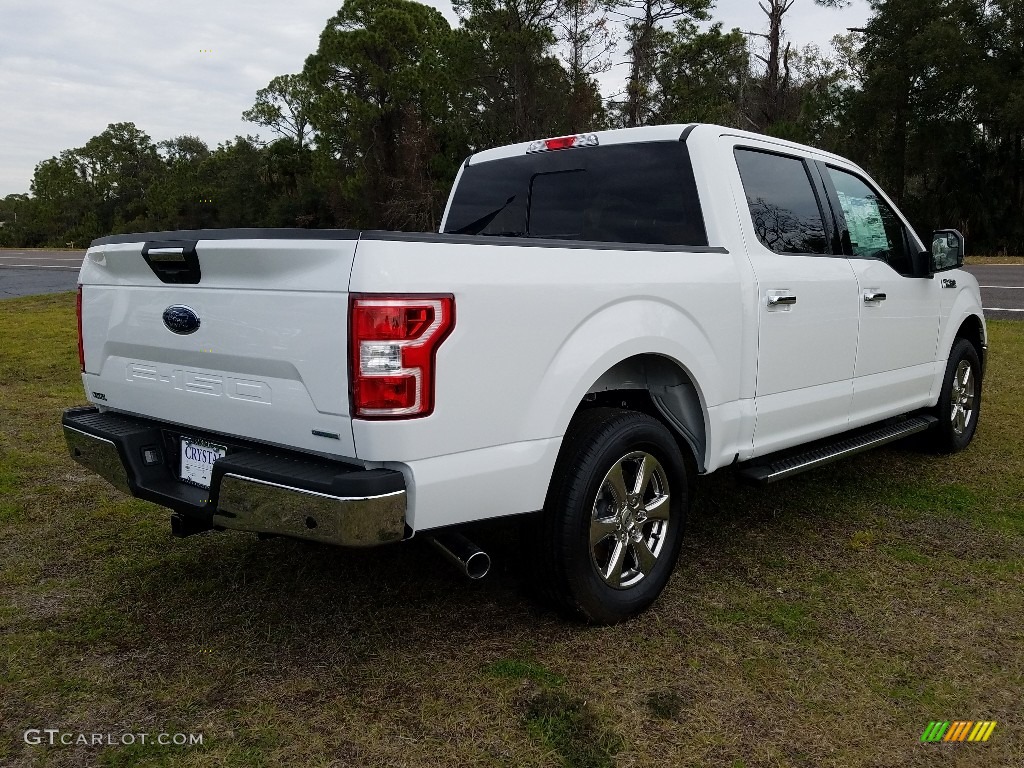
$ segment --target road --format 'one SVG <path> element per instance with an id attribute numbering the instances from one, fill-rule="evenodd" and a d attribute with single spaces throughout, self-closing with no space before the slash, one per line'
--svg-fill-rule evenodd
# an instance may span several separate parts
<path id="1" fill-rule="evenodd" d="M 0 250 L 0 298 L 74 290 L 84 252 L 70 251 Z M 986 318 L 1024 320 L 1024 265 L 983 265 L 966 267 L 979 281 Z"/>
<path id="2" fill-rule="evenodd" d="M 1003 319 L 1024 320 L 1024 265 L 978 265 L 966 267 L 978 280 L 981 287 L 982 301 L 986 319 Z"/>
<path id="3" fill-rule="evenodd" d="M 78 272 L 85 252 L 70 251 L 10 250 L 4 249 L 0 251 L 0 299 L 13 297 L 76 290 Z"/>

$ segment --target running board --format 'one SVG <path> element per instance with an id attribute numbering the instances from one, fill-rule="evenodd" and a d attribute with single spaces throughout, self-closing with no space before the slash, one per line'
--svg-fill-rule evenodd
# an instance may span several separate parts
<path id="1" fill-rule="evenodd" d="M 741 478 L 760 483 L 772 483 L 802 472 L 902 439 L 910 435 L 924 431 L 937 422 L 937 418 L 930 415 L 919 415 L 857 433 L 853 436 L 846 436 L 820 443 L 814 448 L 797 453 L 760 459 L 739 465 L 735 470 Z"/>

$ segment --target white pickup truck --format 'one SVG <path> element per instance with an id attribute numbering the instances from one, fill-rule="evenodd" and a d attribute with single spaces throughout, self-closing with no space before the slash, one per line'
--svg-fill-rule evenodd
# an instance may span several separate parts
<path id="1" fill-rule="evenodd" d="M 364 547 L 427 534 L 474 577 L 485 573 L 490 560 L 456 529 L 471 521 L 527 513 L 538 585 L 556 605 L 588 622 L 626 620 L 651 604 L 665 586 L 679 552 L 692 476 L 727 467 L 766 483 L 920 431 L 936 450 L 954 452 L 969 444 L 978 422 L 987 337 L 977 281 L 962 269 L 964 239 L 954 230 L 939 230 L 927 250 L 906 220 L 864 171 L 841 157 L 788 142 L 707 124 L 619 130 L 542 140 L 483 151 L 467 158 L 456 180 L 439 234 L 310 230 L 209 230 L 120 235 L 99 239 L 88 249 L 79 280 L 79 344 L 84 388 L 91 405 L 64 413 L 63 428 L 73 458 L 134 496 L 171 508 L 175 534 L 234 529 Z"/>

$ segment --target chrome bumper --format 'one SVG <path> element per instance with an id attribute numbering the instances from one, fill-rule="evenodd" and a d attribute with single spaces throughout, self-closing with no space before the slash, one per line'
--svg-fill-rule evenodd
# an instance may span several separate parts
<path id="1" fill-rule="evenodd" d="M 220 483 L 217 509 L 213 516 L 213 525 L 239 530 L 275 534 L 339 545 L 359 547 L 376 545 L 399 540 L 404 536 L 405 526 L 406 494 L 404 490 L 372 497 L 339 497 L 226 473 Z"/>
<path id="2" fill-rule="evenodd" d="M 98 437 L 68 426 L 64 424 L 63 431 L 72 459 L 108 481 L 116 488 L 127 494 L 131 494 L 126 473 L 117 448 L 111 440 Z"/>
<path id="3" fill-rule="evenodd" d="M 176 433 L 178 428 L 120 414 L 100 413 L 94 407 L 67 410 L 61 422 L 71 458 L 126 493 L 162 505 L 191 520 L 190 532 L 224 528 L 285 536 L 350 547 L 368 547 L 400 540 L 406 536 L 407 491 L 401 474 L 392 470 L 366 470 L 350 465 L 264 449 L 239 448 L 215 463 L 210 490 L 183 482 L 176 476 L 171 460 L 164 455 L 160 464 L 144 464 L 143 451 L 156 448 L 165 454 L 174 441 L 163 433 Z"/>

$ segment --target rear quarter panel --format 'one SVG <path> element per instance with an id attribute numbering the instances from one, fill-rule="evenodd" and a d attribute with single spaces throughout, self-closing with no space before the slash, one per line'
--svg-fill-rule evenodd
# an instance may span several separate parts
<path id="1" fill-rule="evenodd" d="M 663 355 L 683 367 L 697 383 L 706 410 L 740 397 L 741 291 L 733 255 L 721 252 L 651 251 L 457 242 L 440 238 L 435 242 L 362 239 L 353 265 L 352 292 L 453 293 L 456 306 L 456 327 L 437 352 L 435 411 L 427 418 L 404 421 L 352 421 L 357 458 L 369 462 L 420 462 L 462 454 L 466 467 L 474 465 L 469 452 L 561 438 L 577 405 L 601 374 L 623 359 L 645 353 Z M 514 502 L 495 499 L 476 518 L 540 508 L 557 452 L 539 450 L 537 460 L 546 466 L 522 473 L 534 487 L 518 489 Z M 419 504 L 417 528 L 431 527 L 425 504 Z M 459 522 L 445 513 L 444 522 Z"/>

